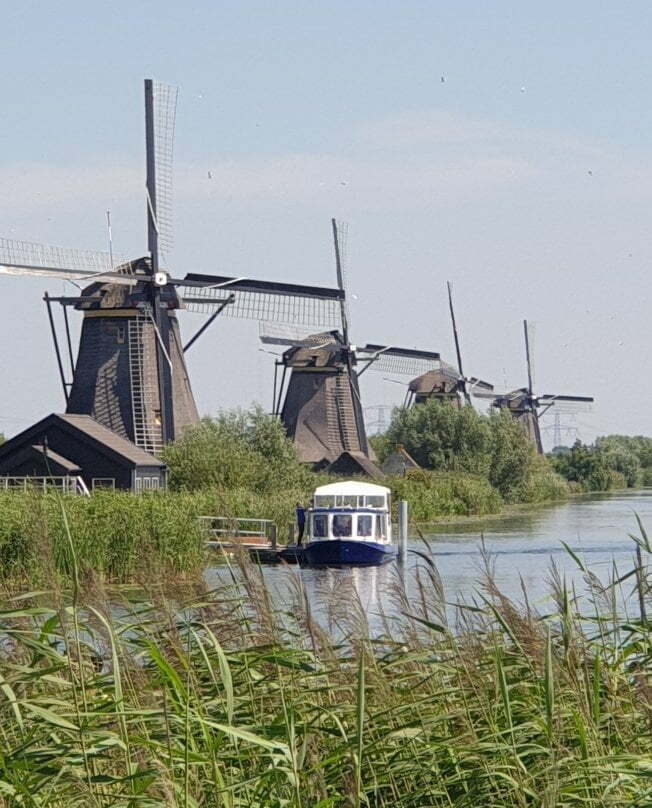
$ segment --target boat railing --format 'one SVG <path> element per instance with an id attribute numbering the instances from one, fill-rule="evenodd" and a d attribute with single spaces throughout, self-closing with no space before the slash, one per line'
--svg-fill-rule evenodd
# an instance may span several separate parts
<path id="1" fill-rule="evenodd" d="M 275 550 L 277 542 L 277 526 L 272 520 L 251 518 L 215 516 L 199 516 L 199 520 L 205 533 L 210 537 L 207 542 L 209 546 L 220 546 L 226 543 L 255 544 L 267 543 Z"/>

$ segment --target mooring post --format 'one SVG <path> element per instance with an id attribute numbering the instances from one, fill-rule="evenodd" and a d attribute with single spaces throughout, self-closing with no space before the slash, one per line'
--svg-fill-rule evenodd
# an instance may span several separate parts
<path id="1" fill-rule="evenodd" d="M 270 542 L 272 550 L 277 550 L 277 527 L 275 523 L 271 523 L 270 526 Z"/>
<path id="2" fill-rule="evenodd" d="M 398 524 L 399 542 L 398 559 L 399 563 L 404 564 L 407 559 L 408 524 L 409 519 L 408 512 L 408 502 L 402 499 L 398 504 Z"/>

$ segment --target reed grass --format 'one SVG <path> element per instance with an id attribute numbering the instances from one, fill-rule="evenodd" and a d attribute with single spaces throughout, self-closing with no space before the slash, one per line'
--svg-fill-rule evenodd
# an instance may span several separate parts
<path id="1" fill-rule="evenodd" d="M 509 600 L 496 588 L 488 556 L 475 603 L 450 607 L 432 559 L 425 552 L 410 575 L 396 573 L 392 586 L 393 612 L 376 616 L 372 631 L 349 577 L 324 578 L 319 602 L 309 602 L 298 575 L 289 569 L 281 591 L 268 591 L 260 570 L 243 558 L 209 591 L 201 578 L 180 580 L 151 575 L 140 590 L 110 587 L 77 564 L 73 517 L 68 533 L 73 588 L 4 592 L 0 598 L 0 806 L 184 806 L 328 807 L 333 806 L 474 806 L 591 806 L 649 806 L 652 802 L 652 690 L 650 683 L 652 637 L 645 615 L 618 608 L 617 595 L 634 582 L 644 603 L 649 599 L 647 560 L 652 549 L 642 525 L 635 537 L 642 556 L 632 571 L 602 582 L 574 556 L 586 577 L 589 595 L 581 600 L 552 568 L 550 607 L 540 614 L 525 598 L 520 605 Z"/>

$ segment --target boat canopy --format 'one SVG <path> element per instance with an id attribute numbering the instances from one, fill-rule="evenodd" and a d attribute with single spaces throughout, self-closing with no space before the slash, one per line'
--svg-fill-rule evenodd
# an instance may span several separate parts
<path id="1" fill-rule="evenodd" d="M 389 488 L 369 483 L 354 481 L 346 481 L 324 485 L 315 489 L 314 496 L 314 508 L 323 508 L 342 507 L 349 508 L 371 508 L 388 509 L 389 496 L 391 492 Z"/>

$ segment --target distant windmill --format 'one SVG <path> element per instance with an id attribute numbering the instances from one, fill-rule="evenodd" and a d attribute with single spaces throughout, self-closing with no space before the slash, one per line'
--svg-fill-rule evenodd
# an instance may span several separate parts
<path id="1" fill-rule="evenodd" d="M 558 404 L 562 404 L 570 409 L 589 405 L 594 402 L 594 397 L 553 394 L 535 395 L 533 388 L 533 364 L 531 350 L 530 330 L 528 320 L 523 321 L 528 382 L 527 386 L 504 394 L 486 393 L 480 391 L 473 393 L 478 398 L 491 398 L 493 407 L 506 410 L 523 425 L 529 437 L 539 454 L 543 454 L 543 447 L 541 435 L 540 419 L 550 408 Z"/>
<path id="2" fill-rule="evenodd" d="M 0 274 L 61 278 L 72 281 L 91 281 L 77 297 L 45 297 L 68 412 L 88 414 L 102 424 L 149 451 L 156 452 L 198 419 L 183 354 L 219 315 L 297 324 L 304 326 L 332 327 L 337 324 L 341 292 L 336 289 L 192 273 L 179 280 L 171 277 L 161 263 L 172 247 L 171 213 L 172 159 L 177 89 L 149 79 L 145 81 L 147 256 L 135 260 L 114 262 L 112 251 L 107 253 L 55 247 L 0 238 Z M 181 343 L 176 313 L 179 307 L 211 315 L 185 347 Z M 73 375 L 71 383 L 66 380 L 64 352 L 60 349 L 51 304 L 56 301 L 63 306 L 68 358 Z M 73 355 L 67 312 L 69 305 L 83 312 L 84 317 L 76 362 Z"/>
<path id="3" fill-rule="evenodd" d="M 371 344 L 360 347 L 350 344 L 348 317 L 341 259 L 338 226 L 333 218 L 332 225 L 338 286 L 340 293 L 340 328 L 320 333 L 298 336 L 262 334 L 261 341 L 265 344 L 290 346 L 276 363 L 274 385 L 274 413 L 279 415 L 302 460 L 317 467 L 335 461 L 344 451 L 369 458 L 371 454 L 366 435 L 358 378 L 371 366 L 385 372 L 412 373 L 418 368 L 422 371 L 439 365 L 438 353 Z M 278 368 L 283 368 L 279 384 Z M 288 368 L 291 376 L 286 379 Z"/>
<path id="4" fill-rule="evenodd" d="M 428 371 L 424 374 L 412 380 L 409 384 L 405 404 L 409 407 L 412 403 L 420 404 L 432 399 L 448 402 L 459 409 L 465 405 L 471 405 L 471 393 L 477 390 L 492 391 L 494 386 L 478 378 L 464 376 L 460 344 L 452 298 L 452 288 L 450 282 L 447 282 L 449 308 L 452 325 L 457 362 L 457 368 L 445 362 L 441 362 L 439 367 Z"/>

